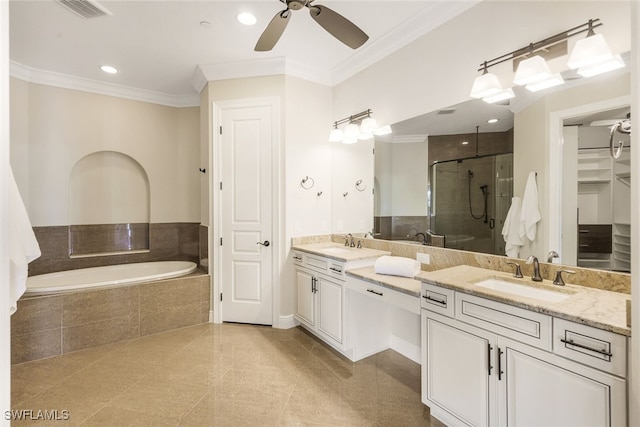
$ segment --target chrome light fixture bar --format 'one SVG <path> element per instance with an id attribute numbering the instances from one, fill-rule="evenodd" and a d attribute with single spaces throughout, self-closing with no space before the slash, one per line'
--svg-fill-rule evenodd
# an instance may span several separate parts
<path id="1" fill-rule="evenodd" d="M 489 72 L 489 68 L 507 61 L 513 61 L 513 68 L 515 72 L 514 84 L 523 85 L 530 91 L 537 91 L 565 83 L 559 73 L 552 73 L 545 59 L 555 58 L 567 54 L 568 38 L 587 32 L 587 37 L 576 42 L 568 61 L 568 66 L 573 69 L 578 69 L 578 73 L 584 77 L 588 77 L 625 66 L 620 55 L 614 55 L 601 34 L 595 34 L 594 29 L 603 25 L 599 19 L 590 19 L 588 22 L 495 58 L 482 62 L 477 71 L 482 71 L 482 75 L 477 77 L 474 81 L 470 96 L 476 98 L 480 98 L 489 103 L 497 102 L 512 98 L 514 94 L 511 88 L 503 89 L 497 77 Z"/>
<path id="2" fill-rule="evenodd" d="M 371 108 L 364 111 L 336 121 L 333 124 L 334 129 L 330 132 L 329 139 L 330 142 L 341 142 L 347 144 L 351 144 L 355 143 L 359 140 L 365 140 L 373 138 L 376 135 L 383 135 L 391 133 L 391 126 L 378 127 L 376 121 L 371 116 L 372 112 Z M 339 126 L 347 124 L 343 131 Z"/>

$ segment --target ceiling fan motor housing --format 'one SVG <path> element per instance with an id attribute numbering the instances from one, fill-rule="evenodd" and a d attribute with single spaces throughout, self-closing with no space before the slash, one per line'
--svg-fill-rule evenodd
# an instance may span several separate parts
<path id="1" fill-rule="evenodd" d="M 299 10 L 306 6 L 307 2 L 306 0 L 287 0 L 287 7 L 292 10 Z"/>

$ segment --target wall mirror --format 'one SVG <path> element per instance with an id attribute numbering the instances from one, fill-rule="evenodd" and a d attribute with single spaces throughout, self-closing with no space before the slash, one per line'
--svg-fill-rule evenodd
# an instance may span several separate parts
<path id="1" fill-rule="evenodd" d="M 603 86 L 610 80 L 628 78 L 628 69 L 623 72 L 589 81 L 570 82 L 567 86 L 525 99 L 519 95 L 517 104 L 488 104 L 478 100 L 472 100 L 424 114 L 392 125 L 393 134 L 375 140 L 374 236 L 382 239 L 420 243 L 423 237 L 417 234 L 428 230 L 450 236 L 445 247 L 501 255 L 505 255 L 501 229 L 512 198 L 521 188 L 514 190 L 514 178 L 527 173 L 521 166 L 526 163 L 527 150 L 518 144 L 517 115 L 536 103 L 545 103 L 545 97 L 553 95 L 552 109 L 557 104 L 575 107 L 580 102 L 575 96 L 575 90 L 588 91 L 590 85 Z M 556 243 L 562 264 L 629 272 L 630 267 L 623 261 L 629 258 L 629 208 L 618 207 L 608 215 L 598 216 L 588 209 L 600 191 L 603 206 L 607 197 L 628 204 L 621 190 L 631 179 L 628 159 L 630 148 L 627 140 L 621 161 L 599 167 L 610 160 L 591 160 L 591 155 L 603 153 L 609 141 L 609 126 L 613 120 L 625 117 L 630 109 L 627 104 L 561 118 L 562 129 L 568 131 L 566 137 L 575 136 L 574 141 L 565 145 L 560 156 L 561 205 L 558 220 L 548 218 L 539 224 L 539 234 L 544 235 L 554 234 L 548 227 L 559 227 L 559 243 L 550 238 L 536 254 L 542 260 L 546 260 L 548 246 Z M 581 232 L 583 225 L 607 225 L 604 234 L 609 231 L 611 252 L 583 252 L 579 235 L 595 235 L 595 231 Z M 526 123 L 541 129 L 549 139 L 550 118 L 547 113 L 538 123 Z M 545 167 L 537 170 L 539 182 L 557 178 Z M 610 190 L 604 183 L 586 182 L 598 178 L 598 174 L 609 175 Z M 571 99 L 562 100 L 564 90 Z M 602 250 L 598 241 L 594 250 Z M 538 150 L 550 150 L 541 145 Z"/>

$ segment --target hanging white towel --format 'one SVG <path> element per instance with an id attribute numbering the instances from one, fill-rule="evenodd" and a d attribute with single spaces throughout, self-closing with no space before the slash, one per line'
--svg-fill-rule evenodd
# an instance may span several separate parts
<path id="1" fill-rule="evenodd" d="M 514 258 L 518 258 L 520 248 L 524 245 L 519 233 L 521 209 L 521 201 L 519 197 L 513 197 L 512 202 L 506 217 L 502 232 L 505 243 L 505 252 L 507 256 Z"/>
<path id="2" fill-rule="evenodd" d="M 9 241 L 10 299 L 9 303 L 10 313 L 13 314 L 17 308 L 17 301 L 26 290 L 26 281 L 28 273 L 28 263 L 39 257 L 41 254 L 40 248 L 36 239 L 24 205 L 12 172 L 9 168 L 9 221 L 10 225 L 9 234 Z"/>
<path id="3" fill-rule="evenodd" d="M 521 206 L 520 225 L 519 235 L 522 238 L 526 236 L 528 240 L 532 241 L 535 240 L 536 234 L 536 225 L 541 219 L 541 215 L 538 206 L 538 193 L 536 181 L 536 172 L 530 172 L 527 181 Z"/>

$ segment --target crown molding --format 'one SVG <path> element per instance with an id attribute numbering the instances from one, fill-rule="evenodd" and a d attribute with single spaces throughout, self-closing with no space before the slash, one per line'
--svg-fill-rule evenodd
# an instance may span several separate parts
<path id="1" fill-rule="evenodd" d="M 408 20 L 373 42 L 366 44 L 345 61 L 331 70 L 332 81 L 330 86 L 335 86 L 421 37 L 482 1 L 480 0 L 466 0 L 462 1 L 430 1 L 423 9 Z"/>
<path id="2" fill-rule="evenodd" d="M 32 68 L 21 64 L 14 61 L 10 61 L 10 76 L 27 82 L 92 93 L 110 96 L 178 108 L 200 106 L 199 94 L 195 93 L 192 95 L 174 95 L 151 91 L 92 80 L 64 74 Z"/>
<path id="3" fill-rule="evenodd" d="M 253 60 L 213 64 L 199 64 L 192 79 L 192 85 L 200 93 L 208 81 L 212 81 L 241 78 L 260 77 L 274 75 L 288 75 L 311 81 L 317 83 L 327 85 L 331 84 L 331 77 L 328 73 L 320 71 L 296 61 L 289 60 L 284 57 L 277 57 Z"/>

